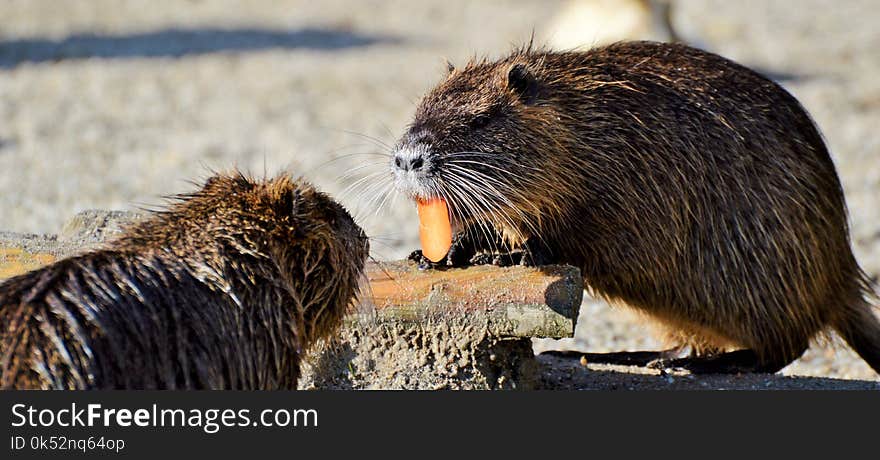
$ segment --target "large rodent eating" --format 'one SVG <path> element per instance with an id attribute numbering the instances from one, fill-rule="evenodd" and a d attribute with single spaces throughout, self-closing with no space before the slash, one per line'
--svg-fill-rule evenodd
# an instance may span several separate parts
<path id="1" fill-rule="evenodd" d="M 657 353 L 661 366 L 683 367 L 695 372 L 775 372 L 799 357 L 815 336 L 834 328 L 875 370 L 880 371 L 880 327 L 869 303 L 874 292 L 851 251 L 844 194 L 835 167 L 817 128 L 799 102 L 776 83 L 721 56 L 682 45 L 647 42 L 623 42 L 582 52 L 552 52 L 525 47 L 497 61 L 477 60 L 460 69 L 450 68 L 448 76 L 423 98 L 405 135 L 397 142 L 392 168 L 398 190 L 418 199 L 443 198 L 448 204 L 453 225 L 460 234 L 446 260 L 461 259 L 467 248 L 503 245 L 524 250 L 523 261 L 567 263 L 581 268 L 585 284 L 601 296 L 633 306 L 667 326 L 673 339 L 692 354 L 674 359 L 670 353 Z"/>
<path id="2" fill-rule="evenodd" d="M 4 388 L 86 389 L 296 389 L 302 355 L 315 340 L 333 333 L 356 295 L 368 249 L 368 241 L 344 208 L 306 182 L 283 175 L 262 182 L 236 173 L 214 175 L 202 188 L 131 227 L 104 248 L 64 260 L 0 283 L 0 385 Z"/>

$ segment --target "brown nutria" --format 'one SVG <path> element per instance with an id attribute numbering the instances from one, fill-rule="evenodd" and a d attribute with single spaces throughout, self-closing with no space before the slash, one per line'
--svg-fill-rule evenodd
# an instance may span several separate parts
<path id="1" fill-rule="evenodd" d="M 0 285 L 0 385 L 4 388 L 95 389 L 295 389 L 299 373 L 299 362 L 306 347 L 335 330 L 356 294 L 368 249 L 367 239 L 343 207 L 307 183 L 284 175 L 260 182 L 236 173 L 215 175 L 197 192 L 183 196 L 169 208 L 131 226 L 118 238 L 102 248 L 8 280 Z"/>
<path id="2" fill-rule="evenodd" d="M 551 52 L 525 47 L 498 61 L 479 60 L 454 70 L 423 98 L 405 135 L 397 144 L 392 168 L 398 190 L 420 199 L 439 196 L 448 200 L 453 227 L 464 235 L 489 234 L 495 228 L 509 247 L 524 249 L 525 261 L 567 263 L 581 268 L 586 285 L 601 296 L 633 306 L 668 326 L 680 347 L 667 352 L 691 349 L 691 356 L 671 360 L 669 353 L 655 353 L 659 366 L 682 367 L 695 372 L 775 372 L 801 356 L 815 336 L 834 328 L 876 371 L 880 371 L 880 326 L 868 302 L 874 292 L 851 251 L 844 194 L 830 155 L 813 121 L 795 98 L 772 81 L 723 57 L 683 45 L 626 41 L 584 52 Z M 455 242 L 445 262 L 465 260 L 470 238 L 465 236 Z"/>

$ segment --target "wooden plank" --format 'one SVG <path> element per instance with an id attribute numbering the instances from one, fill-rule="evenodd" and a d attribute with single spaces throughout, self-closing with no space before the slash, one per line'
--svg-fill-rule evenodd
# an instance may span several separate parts
<path id="1" fill-rule="evenodd" d="M 31 253 L 20 248 L 12 247 L 8 248 L 0 247 L 0 280 L 12 277 L 54 262 L 55 258 L 52 254 L 42 253 Z"/>
<path id="2" fill-rule="evenodd" d="M 565 266 L 521 267 L 474 266 L 462 269 L 419 270 L 415 263 L 406 261 L 371 263 L 366 267 L 371 290 L 363 295 L 368 307 L 373 307 L 379 320 L 388 321 L 420 322 L 442 320 L 455 320 L 467 315 L 470 322 L 476 325 L 483 324 L 495 337 L 572 337 L 583 292 L 583 281 L 577 268 Z"/>
<path id="3" fill-rule="evenodd" d="M 0 232 L 0 281 L 38 268 L 51 263 L 72 252 L 72 248 L 64 247 L 53 237 L 5 232 Z"/>

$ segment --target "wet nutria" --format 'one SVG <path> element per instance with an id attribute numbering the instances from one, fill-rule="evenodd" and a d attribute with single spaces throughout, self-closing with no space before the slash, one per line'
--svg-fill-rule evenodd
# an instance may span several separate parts
<path id="1" fill-rule="evenodd" d="M 355 294 L 368 250 L 365 235 L 341 206 L 306 183 L 283 175 L 267 181 L 256 181 L 237 173 L 215 175 L 197 192 L 183 196 L 169 208 L 131 226 L 119 238 L 102 248 L 5 281 L 0 286 L 0 385 L 4 388 L 100 389 L 296 389 L 301 354 L 313 341 L 334 331 Z"/>
<path id="2" fill-rule="evenodd" d="M 422 100 L 408 130 L 396 146 L 392 168 L 398 190 L 419 199 L 439 196 L 448 200 L 453 226 L 464 233 L 446 258 L 459 260 L 471 237 L 497 229 L 507 245 L 524 249 L 526 261 L 566 263 L 581 267 L 586 285 L 606 298 L 624 302 L 661 321 L 692 356 L 658 363 L 703 372 L 777 371 L 802 355 L 813 338 L 832 327 L 876 370 L 880 372 L 880 326 L 867 300 L 873 292 L 851 251 L 845 202 L 841 184 L 820 133 L 800 103 L 777 84 L 746 68 L 714 54 L 681 45 L 629 41 L 582 52 L 548 52 L 527 47 L 497 61 L 476 61 L 459 70 L 451 67 L 448 76 Z M 670 354 L 656 353 L 647 356 L 669 358 Z"/>

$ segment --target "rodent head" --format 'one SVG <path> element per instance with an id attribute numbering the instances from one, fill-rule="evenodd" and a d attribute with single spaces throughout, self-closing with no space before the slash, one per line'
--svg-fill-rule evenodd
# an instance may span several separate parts
<path id="1" fill-rule="evenodd" d="M 395 147 L 391 166 L 397 190 L 415 199 L 422 199 L 438 196 L 447 199 L 454 227 L 460 228 L 474 221 L 491 221 L 508 233 L 512 232 L 522 237 L 538 231 L 540 216 L 552 211 L 559 201 L 552 195 L 553 181 L 544 173 L 546 169 L 564 167 L 565 131 L 560 129 L 555 107 L 548 97 L 549 83 L 542 76 L 541 61 L 527 49 L 496 62 L 480 61 L 470 63 L 461 70 L 450 69 L 448 76 L 423 98 L 407 131 Z"/>
<path id="2" fill-rule="evenodd" d="M 312 185 L 302 181 L 292 181 L 283 176 L 266 184 L 264 190 L 255 192 L 253 200 L 261 201 L 262 211 L 255 205 L 254 218 L 275 212 L 275 218 L 266 231 L 270 237 L 269 250 L 279 267 L 284 272 L 292 294 L 301 305 L 308 345 L 336 330 L 358 293 L 369 248 L 368 238 L 346 210 L 329 196 L 316 190 Z"/>
<path id="3" fill-rule="evenodd" d="M 307 344 L 335 329 L 357 294 L 369 248 L 368 238 L 342 206 L 307 182 L 282 175 L 269 180 L 257 181 L 237 172 L 212 176 L 201 189 L 191 194 L 180 196 L 180 201 L 164 211 L 130 229 L 120 241 L 122 247 L 151 247 L 164 251 L 181 251 L 179 258 L 210 265 L 215 270 L 226 275 L 235 274 L 229 282 L 250 285 L 249 291 L 284 287 L 295 300 L 305 322 Z"/>

